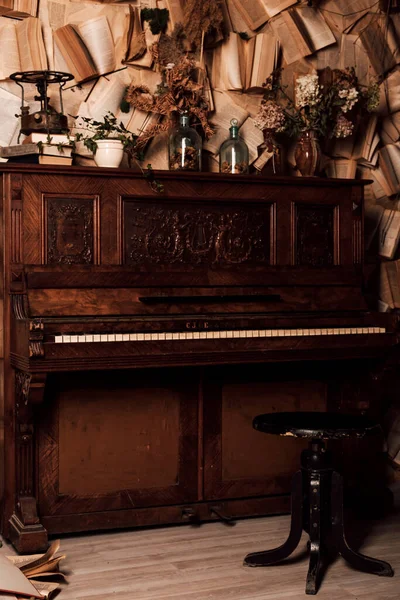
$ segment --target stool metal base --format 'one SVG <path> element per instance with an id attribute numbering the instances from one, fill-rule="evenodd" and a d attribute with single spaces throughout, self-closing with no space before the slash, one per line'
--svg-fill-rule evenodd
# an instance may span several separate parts
<path id="1" fill-rule="evenodd" d="M 289 536 L 285 543 L 275 549 L 248 554 L 243 561 L 245 565 L 253 567 L 263 567 L 281 562 L 291 554 L 299 544 L 303 529 L 309 534 L 308 546 L 310 554 L 309 566 L 306 583 L 306 594 L 313 595 L 317 593 L 320 581 L 322 564 L 329 553 L 333 550 L 340 554 L 354 568 L 381 576 L 393 576 L 394 573 L 389 563 L 363 555 L 350 548 L 345 537 L 343 519 L 343 477 L 330 467 L 329 456 L 322 441 L 312 440 L 308 449 L 302 453 L 302 469 L 295 474 L 292 481 L 291 504 L 291 526 Z"/>

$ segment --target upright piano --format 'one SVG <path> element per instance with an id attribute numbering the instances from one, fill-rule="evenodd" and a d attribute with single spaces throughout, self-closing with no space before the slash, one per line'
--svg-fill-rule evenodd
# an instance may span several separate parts
<path id="1" fill-rule="evenodd" d="M 373 412 L 379 409 L 380 378 L 398 336 L 396 316 L 372 311 L 365 300 L 363 270 L 363 181 L 310 178 L 291 178 L 160 172 L 156 176 L 165 187 L 162 193 L 154 192 L 143 175 L 131 170 L 1 164 L 4 306 L 5 479 L 3 533 L 20 552 L 36 552 L 46 547 L 49 534 L 270 514 L 289 510 L 288 490 L 302 442 L 258 435 L 251 427 L 253 415 L 274 410 L 325 410 Z"/>

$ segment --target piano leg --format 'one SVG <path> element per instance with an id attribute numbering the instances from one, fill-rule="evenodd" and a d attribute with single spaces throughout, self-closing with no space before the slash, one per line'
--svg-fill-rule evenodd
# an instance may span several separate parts
<path id="1" fill-rule="evenodd" d="M 267 566 L 281 561 L 288 557 L 293 552 L 300 542 L 302 531 L 303 497 L 303 472 L 299 470 L 293 477 L 292 481 L 291 502 L 291 527 L 289 536 L 285 543 L 277 548 L 271 550 L 251 553 L 246 556 L 244 560 L 244 565 L 255 567 Z"/>
<path id="2" fill-rule="evenodd" d="M 41 403 L 43 399 L 46 379 L 45 375 L 32 375 L 26 372 L 15 370 L 15 422 L 16 440 L 15 457 L 16 479 L 16 502 L 13 513 L 9 521 L 9 538 L 18 552 L 25 553 L 34 553 L 46 550 L 48 543 L 46 530 L 40 522 L 37 512 L 37 503 L 35 495 L 35 437 L 33 413 L 33 406 Z"/>
<path id="3" fill-rule="evenodd" d="M 356 569 L 381 576 L 386 576 L 390 577 L 394 575 L 393 569 L 389 563 L 366 556 L 351 549 L 347 543 L 344 532 L 343 517 L 343 478 L 338 472 L 332 472 L 332 527 L 333 541 L 338 551 L 349 564 Z"/>

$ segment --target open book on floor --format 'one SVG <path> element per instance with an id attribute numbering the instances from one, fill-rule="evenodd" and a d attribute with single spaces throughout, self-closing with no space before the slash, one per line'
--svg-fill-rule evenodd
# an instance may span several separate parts
<path id="1" fill-rule="evenodd" d="M 59 587 L 59 583 L 54 581 L 45 581 L 48 579 L 60 579 L 66 581 L 66 577 L 59 569 L 60 562 L 66 556 L 58 553 L 60 545 L 60 540 L 55 540 L 51 544 L 45 554 L 40 554 L 19 556 L 19 555 L 5 557 L 1 564 L 0 577 L 4 576 L 18 578 L 19 584 L 13 590 L 17 598 L 26 598 L 26 596 L 37 598 L 50 598 L 51 594 Z M 1 585 L 9 585 L 7 580 Z"/>

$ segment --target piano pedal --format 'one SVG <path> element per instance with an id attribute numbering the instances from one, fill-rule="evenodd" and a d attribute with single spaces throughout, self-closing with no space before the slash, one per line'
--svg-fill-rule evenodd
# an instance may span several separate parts
<path id="1" fill-rule="evenodd" d="M 232 526 L 236 525 L 236 521 L 231 517 L 223 513 L 221 507 L 217 506 L 211 506 L 210 509 L 210 513 L 218 517 L 218 519 L 228 526 Z"/>
<path id="2" fill-rule="evenodd" d="M 186 507 L 182 508 L 182 520 L 188 522 L 193 525 L 197 526 L 201 526 L 201 521 L 198 514 L 197 513 L 193 508 L 189 507 Z"/>

